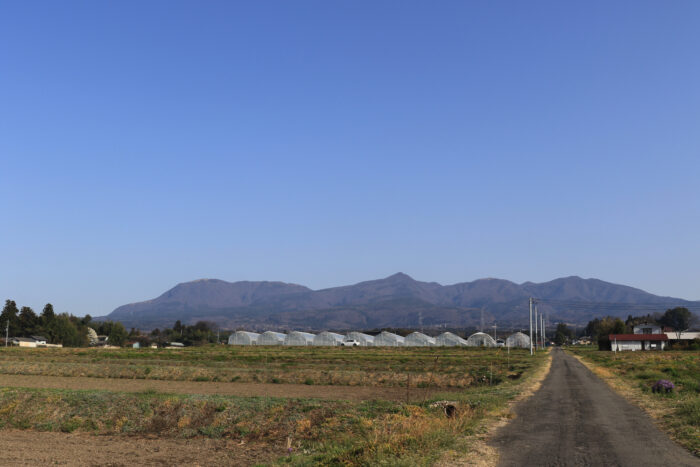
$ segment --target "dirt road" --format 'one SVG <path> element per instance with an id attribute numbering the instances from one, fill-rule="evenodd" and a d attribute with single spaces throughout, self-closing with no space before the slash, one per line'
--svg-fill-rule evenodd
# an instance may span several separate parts
<path id="1" fill-rule="evenodd" d="M 602 381 L 577 360 L 558 349 L 554 349 L 552 367 L 541 388 L 529 399 L 517 406 L 515 419 L 497 432 L 491 444 L 500 451 L 500 466 L 700 466 L 700 460 L 673 443 L 669 438 L 655 427 L 651 419 L 638 408 L 632 405 L 615 393 Z"/>
<path id="2" fill-rule="evenodd" d="M 100 390 L 127 392 L 137 392 L 152 390 L 159 392 L 185 394 L 209 394 L 243 396 L 257 396 L 303 398 L 315 398 L 358 401 L 379 399 L 388 400 L 406 400 L 406 388 L 304 385 L 300 384 L 281 384 L 218 382 L 168 381 L 160 380 L 94 378 L 88 377 L 68 377 L 0 374 L 0 387 L 50 388 L 55 389 Z M 410 394 L 412 398 L 423 397 L 425 389 L 412 388 Z"/>

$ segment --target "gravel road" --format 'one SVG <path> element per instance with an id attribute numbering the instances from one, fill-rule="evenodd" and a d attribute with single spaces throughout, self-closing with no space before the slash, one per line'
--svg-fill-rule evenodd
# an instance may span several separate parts
<path id="1" fill-rule="evenodd" d="M 516 407 L 516 418 L 497 432 L 491 443 L 500 451 L 500 466 L 700 466 L 700 460 L 672 442 L 665 434 L 655 427 L 650 417 L 617 394 L 575 358 L 558 349 L 554 349 L 551 369 L 540 388 L 533 396 Z"/>

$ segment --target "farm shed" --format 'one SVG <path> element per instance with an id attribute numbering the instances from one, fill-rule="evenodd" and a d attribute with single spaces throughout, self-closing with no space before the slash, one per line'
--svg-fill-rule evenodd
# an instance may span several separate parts
<path id="1" fill-rule="evenodd" d="M 343 335 L 326 331 L 324 331 L 315 336 L 313 340 L 313 346 L 338 346 L 342 343 L 345 338 Z"/>
<path id="2" fill-rule="evenodd" d="M 385 331 L 383 331 L 375 337 L 374 342 L 374 346 L 391 346 L 395 347 L 399 346 L 403 346 L 405 342 L 405 338 L 396 334 Z"/>
<path id="3" fill-rule="evenodd" d="M 611 350 L 616 351 L 622 351 L 629 350 L 633 351 L 640 350 L 663 350 L 666 346 L 668 338 L 665 334 L 610 334 L 609 338 L 611 346 Z"/>
<path id="4" fill-rule="evenodd" d="M 374 336 L 373 336 L 359 332 L 354 331 L 347 334 L 347 339 L 353 339 L 359 342 L 361 346 L 372 346 L 374 343 Z"/>
<path id="5" fill-rule="evenodd" d="M 431 337 L 419 332 L 413 332 L 405 337 L 404 346 L 414 346 L 419 347 L 430 346 L 434 346 L 436 342 L 434 338 Z"/>
<path id="6" fill-rule="evenodd" d="M 257 345 L 281 345 L 285 342 L 286 335 L 282 333 L 270 331 L 266 331 L 259 336 L 257 341 Z"/>
<path id="7" fill-rule="evenodd" d="M 467 340 L 467 345 L 475 347 L 496 347 L 496 341 L 489 335 L 485 333 L 481 332 L 476 333 L 471 335 Z"/>
<path id="8" fill-rule="evenodd" d="M 505 344 L 507 347 L 516 348 L 530 348 L 530 337 L 521 332 L 517 332 L 507 337 Z"/>
<path id="9" fill-rule="evenodd" d="M 436 342 L 436 346 L 467 346 L 467 341 L 460 337 L 450 332 L 444 332 L 435 338 Z"/>
<path id="10" fill-rule="evenodd" d="M 251 332 L 243 331 L 237 331 L 230 335 L 228 339 L 228 345 L 256 345 L 260 334 Z"/>
<path id="11" fill-rule="evenodd" d="M 312 345 L 314 340 L 315 336 L 314 334 L 304 332 L 296 331 L 291 331 L 286 337 L 284 341 L 284 345 L 289 346 L 305 346 Z"/>

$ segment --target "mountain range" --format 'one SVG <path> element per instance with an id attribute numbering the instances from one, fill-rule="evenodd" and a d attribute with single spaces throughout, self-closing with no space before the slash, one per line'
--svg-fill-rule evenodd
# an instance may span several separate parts
<path id="1" fill-rule="evenodd" d="M 611 315 L 623 318 L 662 311 L 672 306 L 685 306 L 695 310 L 700 309 L 700 301 L 694 302 L 676 298 L 657 296 L 632 287 L 573 276 L 542 283 L 527 282 L 520 284 L 500 279 L 484 279 L 444 286 L 434 282 L 420 282 L 401 272 L 382 279 L 362 282 L 352 285 L 316 290 L 292 283 L 259 281 L 228 282 L 216 279 L 202 279 L 179 284 L 155 299 L 121 306 L 102 319 L 120 321 L 126 326 L 145 330 L 172 326 L 177 319 L 188 325 L 201 320 L 214 322 L 224 329 L 279 330 L 293 329 L 304 330 L 361 330 L 392 327 L 415 328 L 479 328 L 496 324 L 500 327 L 527 328 L 529 319 L 529 297 L 536 297 L 539 309 L 551 324 L 559 321 L 575 325 L 584 325 L 594 317 Z"/>

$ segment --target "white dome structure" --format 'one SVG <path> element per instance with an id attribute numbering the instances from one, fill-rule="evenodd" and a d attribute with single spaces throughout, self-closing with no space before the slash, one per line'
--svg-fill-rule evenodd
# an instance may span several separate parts
<path id="1" fill-rule="evenodd" d="M 505 342 L 506 347 L 515 348 L 530 348 L 530 338 L 525 334 L 521 332 L 516 332 L 508 337 Z"/>
<path id="2" fill-rule="evenodd" d="M 435 338 L 436 346 L 446 346 L 450 347 L 457 346 L 466 346 L 468 345 L 466 340 L 450 332 L 444 332 Z"/>
<path id="3" fill-rule="evenodd" d="M 286 335 L 284 342 L 284 345 L 289 346 L 307 346 L 312 345 L 314 340 L 315 336 L 314 334 L 303 332 L 297 331 L 293 331 Z"/>
<path id="4" fill-rule="evenodd" d="M 343 335 L 326 331 L 324 331 L 315 336 L 313 340 L 313 346 L 340 346 L 345 338 Z"/>
<path id="5" fill-rule="evenodd" d="M 286 335 L 282 333 L 270 331 L 263 332 L 258 338 L 257 345 L 283 345 Z"/>
<path id="6" fill-rule="evenodd" d="M 496 347 L 496 341 L 489 335 L 485 333 L 481 332 L 476 333 L 471 335 L 467 340 L 467 346 L 476 347 Z"/>
<path id="7" fill-rule="evenodd" d="M 418 332 L 413 332 L 405 337 L 404 342 L 404 346 L 419 347 L 435 346 L 436 342 L 435 339 L 422 333 Z"/>
<path id="8" fill-rule="evenodd" d="M 354 331 L 347 334 L 347 339 L 355 340 L 359 342 L 360 346 L 374 346 L 374 336 L 373 336 L 359 332 Z"/>
<path id="9" fill-rule="evenodd" d="M 228 345 L 256 345 L 260 334 L 251 332 L 243 331 L 237 331 L 229 336 L 228 341 Z"/>
<path id="10" fill-rule="evenodd" d="M 394 347 L 403 346 L 405 342 L 404 337 L 383 330 L 380 334 L 375 337 L 374 342 L 374 346 L 385 346 Z"/>

